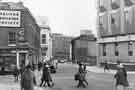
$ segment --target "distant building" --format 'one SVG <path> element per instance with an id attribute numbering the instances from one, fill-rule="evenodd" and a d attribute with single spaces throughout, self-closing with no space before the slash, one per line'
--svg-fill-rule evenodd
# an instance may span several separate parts
<path id="1" fill-rule="evenodd" d="M 69 59 L 70 57 L 70 49 L 71 41 L 73 37 L 67 36 L 62 35 L 64 34 L 54 33 L 52 35 L 52 55 L 54 58 L 63 59 Z"/>
<path id="2" fill-rule="evenodd" d="M 92 33 L 92 31 L 90 30 L 80 30 L 80 35 L 91 35 Z"/>
<path id="3" fill-rule="evenodd" d="M 0 2 L 0 40 L 0 67 L 4 67 L 9 69 L 13 69 L 12 68 L 11 66 L 15 65 L 19 68 L 23 66 L 24 66 L 29 63 L 30 64 L 38 64 L 40 55 L 40 29 L 31 13 L 28 8 L 25 7 L 22 2 L 17 3 L 7 2 Z"/>
<path id="4" fill-rule="evenodd" d="M 92 34 L 90 35 L 80 35 L 80 36 L 73 39 L 71 43 L 72 45 L 72 61 L 75 63 L 84 62 L 90 64 L 94 64 L 95 66 L 96 62 L 96 39 L 94 35 Z"/>
<path id="5" fill-rule="evenodd" d="M 50 60 L 50 59 L 52 56 L 52 38 L 51 33 L 52 35 L 51 30 L 51 29 L 48 24 L 48 20 L 47 17 L 42 17 L 38 16 L 36 19 L 39 26 L 41 30 L 40 31 L 40 38 L 41 52 L 41 60 L 44 61 Z"/>
<path id="6" fill-rule="evenodd" d="M 97 24 L 98 30 L 98 54 L 97 52 L 98 60 L 98 64 L 100 64 L 106 61 L 110 62 L 111 63 L 117 63 L 117 61 L 119 61 L 123 63 L 135 63 L 135 46 L 134 48 L 135 42 L 135 0 L 98 0 L 98 8 L 97 6 L 98 14 Z"/>

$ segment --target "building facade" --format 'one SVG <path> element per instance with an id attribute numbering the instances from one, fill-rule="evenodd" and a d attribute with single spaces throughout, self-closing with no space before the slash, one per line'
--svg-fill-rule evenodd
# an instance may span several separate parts
<path id="1" fill-rule="evenodd" d="M 98 59 L 98 64 L 102 63 L 106 61 L 110 62 L 111 63 L 115 63 L 118 61 L 125 63 L 135 63 L 135 0 L 98 0 L 97 10 L 98 10 L 97 24 L 98 36 L 98 51 L 97 55 Z"/>
<path id="2" fill-rule="evenodd" d="M 71 43 L 72 45 L 72 61 L 73 63 L 77 63 L 82 62 L 87 63 L 92 65 L 96 65 L 96 40 L 95 36 L 91 34 L 92 35 L 83 35 L 85 34 L 81 35 L 80 36 L 73 39 Z"/>
<path id="3" fill-rule="evenodd" d="M 73 37 L 67 36 L 62 35 L 64 34 L 54 33 L 52 35 L 52 54 L 53 58 L 62 59 L 70 59 L 70 53 L 71 41 Z"/>
<path id="4" fill-rule="evenodd" d="M 41 60 L 44 62 L 51 59 L 52 57 L 52 34 L 50 26 L 49 28 L 48 18 L 47 17 L 39 16 L 37 17 L 36 18 L 37 22 L 40 28 L 40 39 L 41 53 Z"/>
<path id="5" fill-rule="evenodd" d="M 39 60 L 40 54 L 40 29 L 37 24 L 34 18 L 28 8 L 25 7 L 22 2 L 15 3 L 7 2 L 1 2 L 0 5 L 0 39 L 1 37 L 0 44 L 0 67 L 9 68 L 11 69 L 11 66 L 16 65 L 17 65 L 18 68 L 20 68 L 23 66 L 24 66 L 29 63 L 32 64 L 37 64 Z"/>
<path id="6" fill-rule="evenodd" d="M 51 30 L 49 26 L 45 26 L 43 27 L 39 27 L 41 28 L 40 39 L 41 37 L 40 41 L 41 47 L 42 59 L 43 61 L 50 60 L 52 56 L 52 41 Z"/>

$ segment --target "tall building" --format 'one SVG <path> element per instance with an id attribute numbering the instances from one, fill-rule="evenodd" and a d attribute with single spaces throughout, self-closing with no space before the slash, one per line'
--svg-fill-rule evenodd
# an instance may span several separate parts
<path id="1" fill-rule="evenodd" d="M 56 33 L 52 33 L 52 54 L 53 58 L 62 59 L 70 59 L 70 52 L 71 40 L 74 38 L 70 36 L 66 36 L 62 34 Z"/>
<path id="2" fill-rule="evenodd" d="M 111 63 L 115 63 L 118 61 L 125 63 L 135 63 L 135 0 L 98 0 L 97 5 L 98 14 L 97 21 L 98 39 L 98 64 L 102 63 L 106 61 L 110 62 Z"/>
<path id="3" fill-rule="evenodd" d="M 40 29 L 31 13 L 28 8 L 24 6 L 22 2 L 15 3 L 9 2 L 1 2 L 0 5 L 0 42 L 0 67 L 4 67 L 6 69 L 11 69 L 13 65 L 17 65 L 18 69 L 19 68 L 23 66 L 24 66 L 29 63 L 30 64 L 38 64 L 40 55 Z"/>
<path id="4" fill-rule="evenodd" d="M 96 57 L 96 52 L 97 54 L 96 50 L 97 52 L 96 47 L 96 38 L 93 34 L 89 33 L 88 35 L 88 33 L 84 34 L 86 33 L 81 33 L 81 35 L 73 39 L 72 39 L 71 43 L 72 47 L 72 62 L 75 63 L 83 62 L 88 64 L 91 65 L 96 65 L 97 58 Z M 87 31 L 83 30 L 85 31 L 83 32 L 88 32 L 88 29 Z"/>
<path id="5" fill-rule="evenodd" d="M 39 17 L 36 17 L 37 22 L 40 28 L 40 38 L 41 52 L 41 60 L 43 61 L 50 60 L 50 59 L 52 56 L 52 36 L 51 29 L 48 24 L 48 20 L 47 17 L 43 17 L 37 16 Z"/>

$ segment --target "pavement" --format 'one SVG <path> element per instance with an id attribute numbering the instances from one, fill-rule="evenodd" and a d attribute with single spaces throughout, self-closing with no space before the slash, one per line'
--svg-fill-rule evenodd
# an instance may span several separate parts
<path id="1" fill-rule="evenodd" d="M 116 70 L 111 70 L 111 68 L 108 72 L 106 69 L 106 72 L 104 72 L 104 68 L 103 67 L 93 66 L 87 66 L 87 70 L 91 72 L 99 73 L 106 73 L 115 74 L 116 72 Z M 128 74 L 135 74 L 135 71 L 127 71 Z"/>
<path id="2" fill-rule="evenodd" d="M 104 71 L 104 68 L 103 67 L 95 66 L 87 66 L 86 70 L 90 72 L 98 73 L 102 73 L 115 74 L 116 72 L 116 70 L 109 69 L 111 70 L 107 71 L 107 69 L 105 73 Z M 127 71 L 127 74 L 135 74 L 135 71 Z M 78 67 L 78 65 L 77 64 L 73 64 L 74 67 Z"/>

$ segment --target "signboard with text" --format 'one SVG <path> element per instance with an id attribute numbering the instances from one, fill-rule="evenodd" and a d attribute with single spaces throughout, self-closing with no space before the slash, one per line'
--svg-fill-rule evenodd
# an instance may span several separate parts
<path id="1" fill-rule="evenodd" d="M 21 11 L 7 10 L 0 10 L 0 27 L 20 27 L 21 25 Z"/>

